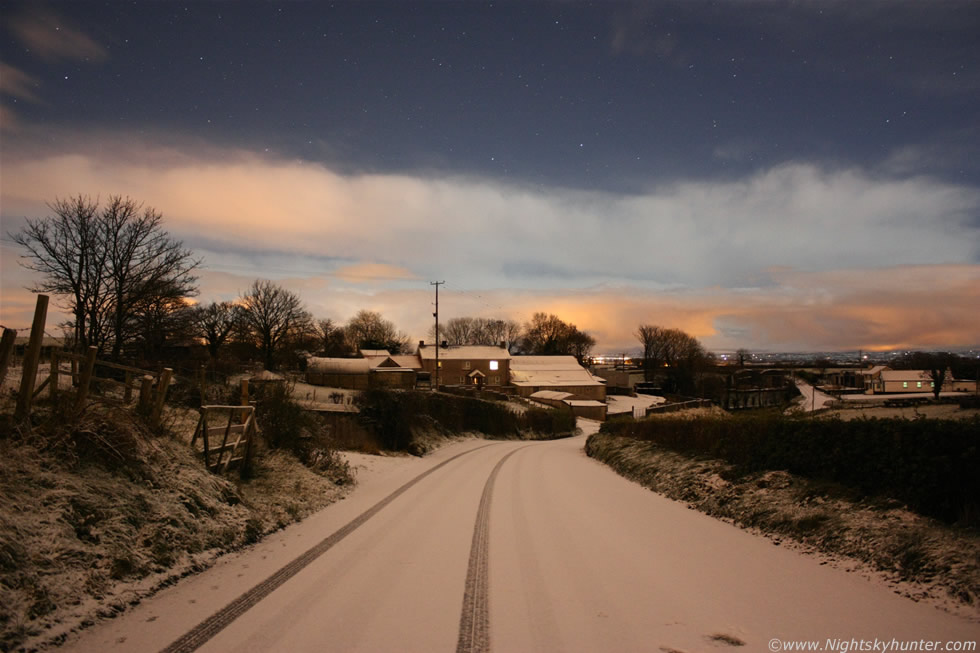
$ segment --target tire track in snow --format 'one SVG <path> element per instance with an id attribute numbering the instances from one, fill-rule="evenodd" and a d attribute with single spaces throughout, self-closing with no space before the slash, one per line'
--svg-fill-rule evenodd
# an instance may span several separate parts
<path id="1" fill-rule="evenodd" d="M 198 649 L 251 608 L 317 559 L 401 495 L 426 477 L 459 458 L 494 444 L 487 444 L 453 456 L 410 480 L 383 499 L 286 565 L 265 580 L 244 593 L 163 649 L 160 653 L 189 653 Z"/>
<path id="2" fill-rule="evenodd" d="M 490 507 L 495 480 L 503 464 L 514 454 L 529 445 L 524 446 L 510 452 L 501 458 L 491 472 L 485 485 L 481 498 L 475 523 L 465 585 L 456 653 L 489 652 L 490 648 L 489 623 L 489 571 L 488 567 L 489 555 L 489 523 Z"/>

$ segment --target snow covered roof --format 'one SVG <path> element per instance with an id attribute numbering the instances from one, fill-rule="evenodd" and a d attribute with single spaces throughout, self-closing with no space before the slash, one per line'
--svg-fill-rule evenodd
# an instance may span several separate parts
<path id="1" fill-rule="evenodd" d="M 360 350 L 359 353 L 364 358 L 386 358 L 392 355 L 386 350 Z"/>
<path id="2" fill-rule="evenodd" d="M 561 401 L 573 396 L 571 393 L 566 392 L 542 390 L 529 395 L 531 399 L 544 399 Z"/>
<path id="3" fill-rule="evenodd" d="M 890 370 L 888 366 L 881 365 L 877 365 L 865 370 L 861 370 L 859 373 L 865 376 L 874 376 L 883 371 Z"/>
<path id="4" fill-rule="evenodd" d="M 883 381 L 931 381 L 931 377 L 929 372 L 921 370 L 885 370 L 881 372 L 881 377 Z"/>
<path id="5" fill-rule="evenodd" d="M 389 358 L 401 367 L 411 369 L 421 369 L 421 364 L 418 355 L 393 355 Z"/>
<path id="6" fill-rule="evenodd" d="M 283 381 L 285 377 L 279 374 L 266 370 L 264 370 L 250 377 L 249 382 L 268 382 Z"/>
<path id="7" fill-rule="evenodd" d="M 580 365 L 574 356 L 516 356 L 511 359 L 511 383 L 520 386 L 591 386 L 604 384 L 602 380 L 594 376 L 587 370 Z"/>
<path id="8" fill-rule="evenodd" d="M 438 347 L 438 357 L 442 360 L 507 360 L 512 358 L 507 350 L 500 347 L 467 345 L 452 345 L 447 347 Z M 424 360 L 434 360 L 436 356 L 437 345 L 427 345 L 419 347 L 419 356 Z"/>
<path id="9" fill-rule="evenodd" d="M 355 359 L 312 357 L 308 361 L 307 370 L 314 373 L 335 374 L 367 374 L 373 366 L 371 359 L 359 358 Z"/>

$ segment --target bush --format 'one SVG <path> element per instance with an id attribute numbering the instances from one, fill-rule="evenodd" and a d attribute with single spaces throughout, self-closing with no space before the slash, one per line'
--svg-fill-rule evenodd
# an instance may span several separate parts
<path id="1" fill-rule="evenodd" d="M 783 470 L 820 480 L 834 481 L 853 488 L 866 496 L 883 495 L 904 501 L 919 512 L 946 521 L 974 525 L 980 524 L 980 450 L 980 417 L 969 420 L 941 420 L 867 419 L 848 421 L 837 419 L 794 419 L 775 414 L 739 415 L 732 418 L 668 419 L 603 424 L 604 432 L 651 442 L 679 452 L 721 458 L 735 465 L 740 472 Z"/>
<path id="2" fill-rule="evenodd" d="M 256 421 L 266 441 L 271 448 L 289 450 L 297 453 L 304 438 L 310 437 L 310 433 L 315 427 L 312 414 L 304 409 L 292 399 L 290 389 L 283 383 L 276 383 L 264 388 L 256 402 Z"/>
<path id="3" fill-rule="evenodd" d="M 321 474 L 329 476 L 338 484 L 345 484 L 352 481 L 349 465 L 333 450 L 327 429 L 317 415 L 302 408 L 292 397 L 291 389 L 284 383 L 274 383 L 263 389 L 256 403 L 256 423 L 270 448 L 289 451 L 308 467 Z"/>
<path id="4" fill-rule="evenodd" d="M 575 416 L 571 411 L 541 408 L 531 408 L 523 416 L 529 430 L 535 433 L 551 436 L 559 436 L 565 434 L 569 434 L 575 430 L 576 426 Z"/>

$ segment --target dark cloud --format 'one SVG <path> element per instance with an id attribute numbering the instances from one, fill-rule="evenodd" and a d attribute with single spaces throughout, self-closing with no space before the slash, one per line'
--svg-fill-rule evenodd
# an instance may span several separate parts
<path id="1" fill-rule="evenodd" d="M 31 4 L 10 18 L 8 28 L 29 51 L 48 61 L 71 60 L 102 61 L 108 56 L 105 48 L 72 24 L 70 20 L 50 9 L 37 4 Z"/>

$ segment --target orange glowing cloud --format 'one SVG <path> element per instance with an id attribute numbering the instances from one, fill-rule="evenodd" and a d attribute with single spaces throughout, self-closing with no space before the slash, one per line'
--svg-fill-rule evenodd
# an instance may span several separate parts
<path id="1" fill-rule="evenodd" d="M 360 263 L 339 268 L 333 272 L 333 275 L 345 281 L 356 283 L 362 283 L 380 281 L 407 280 L 415 280 L 419 278 L 406 268 L 378 263 Z"/>
<path id="2" fill-rule="evenodd" d="M 596 336 L 602 351 L 629 351 L 637 346 L 633 332 L 642 322 L 683 329 L 714 349 L 822 349 L 973 345 L 980 341 L 980 266 L 975 264 L 975 230 L 962 218 L 980 209 L 977 190 L 922 178 L 880 179 L 859 170 L 825 170 L 809 165 L 786 165 L 736 181 L 678 183 L 634 196 L 517 186 L 482 179 L 380 174 L 341 174 L 320 163 L 272 158 L 174 139 L 168 144 L 110 135 L 88 138 L 76 136 L 47 140 L 58 145 L 6 147 L 0 189 L 5 230 L 16 231 L 23 216 L 47 215 L 46 201 L 75 194 L 124 193 L 162 211 L 168 231 L 205 256 L 199 301 L 235 298 L 258 276 L 274 279 L 301 295 L 314 315 L 343 322 L 361 309 L 377 310 L 418 339 L 429 331 L 433 299 L 428 280 L 449 280 L 440 295 L 440 313 L 446 318 L 470 315 L 527 320 L 537 311 L 554 313 Z M 19 285 L 8 272 L 9 248 L 4 247 L 3 316 Z"/>

